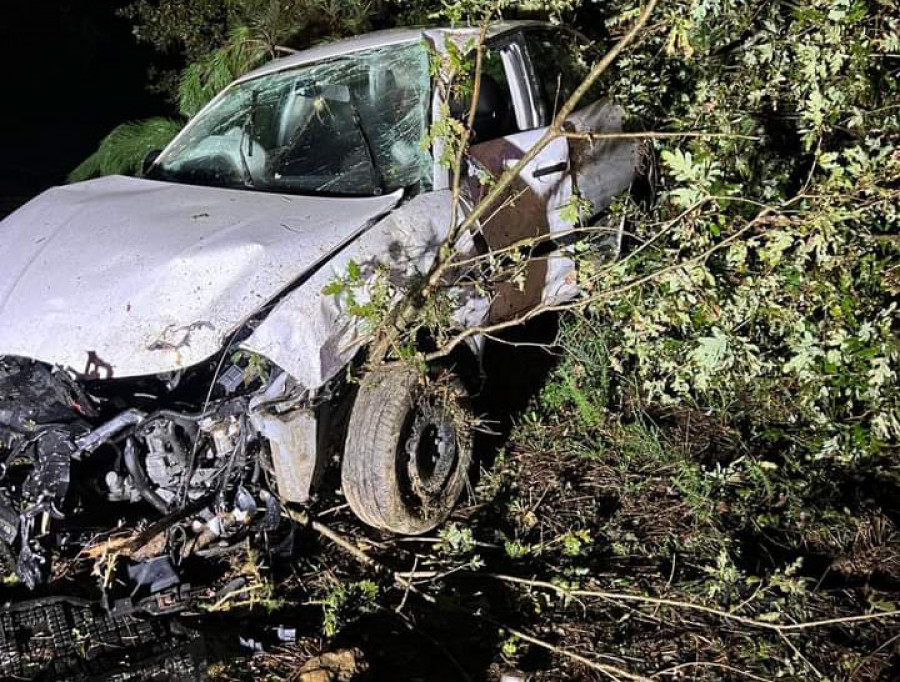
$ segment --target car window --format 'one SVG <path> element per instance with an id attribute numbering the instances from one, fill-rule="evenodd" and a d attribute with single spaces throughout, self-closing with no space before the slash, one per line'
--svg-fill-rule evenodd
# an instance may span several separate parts
<path id="1" fill-rule="evenodd" d="M 478 105 L 473 130 L 474 143 L 480 143 L 519 132 L 509 80 L 503 62 L 500 49 L 489 48 L 484 55 Z"/>
<path id="2" fill-rule="evenodd" d="M 432 159 L 421 143 L 427 132 L 431 88 L 427 52 L 419 42 L 367 50 L 270 74 L 234 85 L 193 121 L 159 160 L 150 177 L 188 183 L 250 188 L 269 191 L 350 195 L 370 195 L 402 188 L 422 190 L 431 188 Z"/>
<path id="3" fill-rule="evenodd" d="M 538 29 L 525 32 L 525 38 L 531 65 L 539 92 L 539 106 L 544 124 L 549 124 L 556 112 L 569 98 L 589 73 L 594 49 L 574 32 L 561 29 Z M 596 82 L 578 105 L 583 106 L 603 98 L 603 85 Z"/>
<path id="4" fill-rule="evenodd" d="M 473 141 L 477 144 L 535 129 L 543 126 L 536 100 L 537 95 L 528 64 L 528 59 L 520 33 L 505 35 L 493 42 L 487 44 L 483 57 L 480 96 L 473 128 Z M 452 102 L 451 114 L 460 121 L 465 120 L 469 110 L 469 97 Z"/>

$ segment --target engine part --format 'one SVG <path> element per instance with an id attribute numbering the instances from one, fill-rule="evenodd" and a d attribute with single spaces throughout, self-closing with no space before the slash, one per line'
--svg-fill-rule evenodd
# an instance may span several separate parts
<path id="1" fill-rule="evenodd" d="M 127 470 L 130 476 L 130 480 L 134 487 L 139 493 L 141 497 L 159 511 L 164 514 L 168 511 L 168 503 L 153 490 L 138 457 L 133 439 L 129 439 L 126 443 L 124 454 L 124 462 Z"/>
<path id="2" fill-rule="evenodd" d="M 179 584 L 180 580 L 172 564 L 170 557 L 166 556 L 160 556 L 128 567 L 128 576 L 137 587 L 147 587 L 153 595 Z"/>
<path id="3" fill-rule="evenodd" d="M 175 497 L 189 466 L 189 452 L 178 431 L 179 425 L 167 418 L 161 418 L 148 423 L 141 431 L 146 447 L 145 470 L 148 478 L 156 487 L 158 496 L 164 500 L 166 507 L 171 504 Z"/>
<path id="4" fill-rule="evenodd" d="M 310 499 L 310 493 L 317 475 L 317 422 L 314 414 L 305 410 L 297 410 L 284 416 L 265 413 L 256 413 L 251 416 L 252 422 L 262 435 L 268 439 L 270 445 L 279 496 L 286 501 L 306 505 Z"/>
<path id="5" fill-rule="evenodd" d="M 0 540 L 8 544 L 12 544 L 18 535 L 19 525 L 19 516 L 16 512 L 4 498 L 4 496 L 0 495 Z"/>
<path id="6" fill-rule="evenodd" d="M 35 362 L 0 357 L 0 558 L 30 589 L 49 581 L 56 559 L 72 558 L 87 548 L 97 552 L 97 539 L 117 527 L 119 550 L 113 555 L 118 583 L 152 595 L 156 611 L 184 608 L 178 572 L 187 557 L 207 558 L 234 550 L 240 540 L 259 532 L 273 533 L 280 526 L 279 498 L 265 489 L 271 467 L 262 440 L 248 418 L 250 394 L 203 398 L 210 384 L 190 374 L 169 395 L 164 377 L 114 384 L 78 383 L 65 374 Z M 157 529 L 139 544 L 140 552 L 120 549 L 142 537 L 150 527 Z M 279 389 L 280 405 L 294 413 L 297 409 L 283 400 L 291 393 Z M 104 516 L 106 501 L 114 503 L 115 517 Z M 123 567 L 127 556 L 138 561 L 128 571 Z M 101 593 L 109 594 L 106 582 L 98 587 Z M 179 593 L 171 598 L 163 596 L 173 590 Z M 124 538 L 130 527 L 132 539 Z"/>
<path id="7" fill-rule="evenodd" d="M 142 411 L 135 409 L 129 409 L 103 425 L 76 440 L 79 455 L 96 451 L 99 447 L 110 440 L 124 429 L 141 423 L 145 416 Z"/>
<path id="8" fill-rule="evenodd" d="M 73 424 L 81 422 L 82 417 L 90 417 L 94 415 L 90 402 L 80 387 L 64 372 L 53 370 L 42 364 L 14 358 L 0 357 L 0 432 L 6 431 L 7 440 L 12 435 L 27 437 L 34 435 L 44 424 Z"/>

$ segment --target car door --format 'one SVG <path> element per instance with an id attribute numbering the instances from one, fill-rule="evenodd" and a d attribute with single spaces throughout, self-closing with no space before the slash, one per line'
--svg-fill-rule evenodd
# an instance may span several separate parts
<path id="1" fill-rule="evenodd" d="M 491 189 L 485 178 L 495 178 L 518 163 L 546 132 L 546 122 L 542 120 L 535 87 L 529 73 L 521 34 L 515 34 L 489 44 L 484 61 L 479 102 L 467 164 L 466 197 L 475 206 Z M 572 178 L 570 173 L 569 150 L 566 139 L 560 138 L 552 142 L 528 162 L 514 182 L 499 199 L 480 226 L 485 249 L 501 250 L 521 240 L 570 228 L 561 214 L 572 198 Z M 498 283 L 491 303 L 490 320 L 494 322 L 509 319 L 526 311 L 541 302 L 549 279 L 553 276 L 554 264 L 547 257 L 530 261 L 508 281 Z"/>

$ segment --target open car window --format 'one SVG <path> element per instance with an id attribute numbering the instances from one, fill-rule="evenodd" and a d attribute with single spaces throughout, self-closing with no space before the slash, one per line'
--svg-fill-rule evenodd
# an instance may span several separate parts
<path id="1" fill-rule="evenodd" d="M 578 34 L 566 29 L 556 29 L 538 28 L 529 30 L 524 33 L 534 79 L 538 90 L 538 106 L 544 125 L 549 125 L 556 113 L 589 74 L 593 59 L 597 56 L 593 47 Z M 601 81 L 593 85 L 581 100 L 580 107 L 602 99 L 604 95 L 604 88 Z"/>
<path id="2" fill-rule="evenodd" d="M 511 86 L 508 79 L 501 50 L 493 47 L 485 51 L 482 69 L 481 84 L 473 129 L 474 142 L 478 143 L 517 133 L 520 129 L 517 120 Z M 468 101 L 463 111 L 463 118 L 468 112 Z"/>
<path id="3" fill-rule="evenodd" d="M 430 81 L 426 50 L 420 43 L 407 43 L 358 52 L 319 63 L 278 72 L 236 84 L 203 111 L 160 158 L 150 176 L 171 181 L 269 191 L 345 195 L 374 195 L 402 188 L 419 190 L 431 188 L 432 159 L 420 143 L 426 133 L 430 103 Z"/>
<path id="4" fill-rule="evenodd" d="M 526 64 L 523 45 L 520 36 L 516 34 L 489 43 L 484 53 L 478 103 L 472 132 L 475 145 L 540 127 L 540 112 L 536 104 L 534 89 Z M 451 112 L 459 121 L 466 121 L 471 100 L 468 95 L 452 103 Z"/>

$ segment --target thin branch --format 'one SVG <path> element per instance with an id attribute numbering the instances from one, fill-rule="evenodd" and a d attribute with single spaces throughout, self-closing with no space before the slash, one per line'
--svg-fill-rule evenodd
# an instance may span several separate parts
<path id="1" fill-rule="evenodd" d="M 620 230 L 616 227 L 598 226 L 585 226 L 583 227 L 575 227 L 565 230 L 544 233 L 534 236 L 521 239 L 505 247 L 496 249 L 460 260 L 453 260 L 448 264 L 453 269 L 457 269 L 467 265 L 471 265 L 500 256 L 504 254 L 519 251 L 523 249 L 539 245 L 544 242 L 557 240 L 574 235 L 587 235 L 601 233 L 617 234 Z"/>
<path id="2" fill-rule="evenodd" d="M 649 0 L 635 23 L 604 56 L 600 61 L 593 65 L 588 75 L 566 102 L 540 139 L 512 166 L 499 177 L 483 200 L 473 207 L 464 220 L 458 221 L 454 209 L 447 235 L 422 285 L 401 300 L 388 317 L 381 331 L 381 338 L 373 347 L 370 357 L 370 362 L 381 363 L 409 325 L 426 300 L 436 291 L 452 259 L 454 246 L 462 234 L 473 229 L 503 195 L 526 166 L 533 160 L 554 140 L 562 135 L 566 121 L 587 92 L 622 52 L 630 45 L 645 26 L 659 0 Z M 474 122 L 474 115 L 480 83 L 483 43 L 492 11 L 482 26 L 481 37 L 476 54 L 476 79 L 472 105 L 470 109 L 469 124 L 455 165 L 453 190 L 455 199 L 452 206 L 458 206 L 459 181 L 464 151 Z"/>
<path id="3" fill-rule="evenodd" d="M 451 166 L 452 170 L 449 236 L 444 241 L 431 268 L 431 274 L 440 267 L 447 245 L 451 247 L 455 246 L 459 233 L 453 227 L 460 223 L 459 210 L 461 202 L 461 185 L 463 161 L 468 148 L 477 114 L 477 108 L 480 96 L 485 41 L 494 13 L 500 10 L 499 0 L 485 12 L 475 49 L 475 71 L 470 103 L 463 132 Z M 432 278 L 429 274 L 424 283 L 406 294 L 389 312 L 381 326 L 380 332 L 370 354 L 370 361 L 375 364 L 383 362 L 412 317 L 421 309 L 423 300 L 428 299 Z M 447 97 L 452 98 L 452 92 L 448 92 Z"/>
<path id="4" fill-rule="evenodd" d="M 658 0 L 650 0 L 633 26 L 599 62 L 592 67 L 588 75 L 563 106 L 552 123 L 542 137 L 517 162 L 500 176 L 487 195 L 467 216 L 465 220 L 456 228 L 451 222 L 451 236 L 446 242 L 455 245 L 456 237 L 475 225 L 493 205 L 525 168 L 546 146 L 563 134 L 564 125 L 583 97 L 620 54 L 635 38 L 647 22 Z M 436 285 L 441 273 L 433 273 L 429 285 Z"/>
<path id="5" fill-rule="evenodd" d="M 493 324 L 468 327 L 444 343 L 441 348 L 424 356 L 424 360 L 429 361 L 445 357 L 468 338 L 483 334 L 490 334 L 519 325 L 539 315 L 550 312 L 558 312 L 582 309 L 592 304 L 619 296 L 634 288 L 641 286 L 672 272 L 692 267 L 704 261 L 716 252 L 724 248 L 754 227 L 764 218 L 772 214 L 775 209 L 768 207 L 759 212 L 755 218 L 737 232 L 694 257 L 687 260 L 660 269 L 619 286 L 588 297 L 565 303 L 554 305 L 541 304 L 512 319 Z M 802 198 L 801 194 L 784 204 L 787 206 Z"/>
<path id="6" fill-rule="evenodd" d="M 461 176 L 464 157 L 468 149 L 477 114 L 477 110 L 480 96 L 484 50 L 488 30 L 493 17 L 499 6 L 499 1 L 487 10 L 482 21 L 478 40 L 475 49 L 475 72 L 470 104 L 467 115 L 465 128 L 456 153 L 453 166 L 451 214 L 450 225 L 455 225 L 458 221 L 458 212 L 460 203 L 461 183 Z"/>
<path id="7" fill-rule="evenodd" d="M 628 282 L 607 292 L 604 298 L 612 298 L 633 288 L 638 287 L 662 276 L 678 270 L 688 268 L 705 261 L 716 252 L 729 245 L 738 239 L 764 219 L 773 213 L 774 209 L 769 207 L 762 210 L 742 228 L 722 241 L 714 245 L 700 254 L 685 261 L 671 265 L 637 279 Z"/>
<path id="8" fill-rule="evenodd" d="M 801 661 L 821 680 L 827 680 L 827 679 L 790 639 L 784 632 L 779 631 L 779 636 Z"/>
<path id="9" fill-rule="evenodd" d="M 561 136 L 571 139 L 579 139 L 589 141 L 624 139 L 655 139 L 688 138 L 737 139 L 755 141 L 759 141 L 761 137 L 739 134 L 697 131 L 673 132 L 657 132 L 653 131 L 635 132 L 564 132 Z"/>
<path id="10" fill-rule="evenodd" d="M 698 661 L 694 662 L 687 662 L 670 667 L 653 674 L 650 678 L 654 678 L 665 675 L 673 675 L 684 669 L 693 668 L 714 668 L 740 675 L 756 682 L 774 682 L 769 678 L 760 677 L 754 674 L 734 667 L 726 664 L 711 662 Z"/>
<path id="11" fill-rule="evenodd" d="M 684 218 L 700 208 L 706 203 L 710 201 L 713 197 L 706 197 L 696 202 L 673 219 L 663 225 L 657 233 L 623 258 L 605 267 L 601 272 L 606 272 L 622 265 L 635 258 L 657 241 L 667 232 Z"/>
<path id="12" fill-rule="evenodd" d="M 410 582 L 371 557 L 362 550 L 326 525 L 316 520 L 309 521 L 310 527 L 353 556 L 358 562 L 389 573 L 395 582 L 409 592 L 415 593 L 429 603 L 435 603 L 435 599 L 430 595 L 421 592 Z"/>
<path id="13" fill-rule="evenodd" d="M 546 581 L 526 579 L 508 575 L 493 573 L 473 573 L 472 576 L 487 577 L 505 582 L 550 590 L 569 597 L 593 597 L 618 602 L 636 602 L 659 606 L 666 606 L 683 610 L 690 610 L 703 613 L 739 623 L 751 627 L 769 630 L 780 633 L 794 632 L 830 626 L 889 619 L 900 617 L 900 610 L 835 618 L 792 624 L 778 624 L 739 615 L 711 607 L 673 599 L 597 590 L 568 589 Z"/>
<path id="14" fill-rule="evenodd" d="M 560 648 L 517 629 L 505 626 L 483 615 L 486 620 L 509 632 L 518 638 L 529 643 L 578 662 L 585 666 L 602 673 L 614 680 L 631 680 L 637 682 L 652 682 L 651 678 L 629 672 L 617 667 L 606 664 L 597 663 L 581 655 L 565 649 Z"/>
<path id="15" fill-rule="evenodd" d="M 649 678 L 637 675 L 613 666 L 594 662 L 579 654 L 559 648 L 550 643 L 500 623 L 480 612 L 475 613 L 465 610 L 466 614 L 479 618 L 507 631 L 527 642 L 554 652 L 605 674 L 615 680 L 625 679 L 640 682 L 651 682 Z M 309 526 L 346 551 L 361 564 L 375 568 L 391 576 L 397 584 L 405 588 L 408 592 L 420 597 L 432 605 L 437 601 L 430 595 L 423 592 L 414 586 L 406 579 L 381 562 L 372 557 L 341 535 L 324 524 L 315 520 L 309 520 Z"/>

